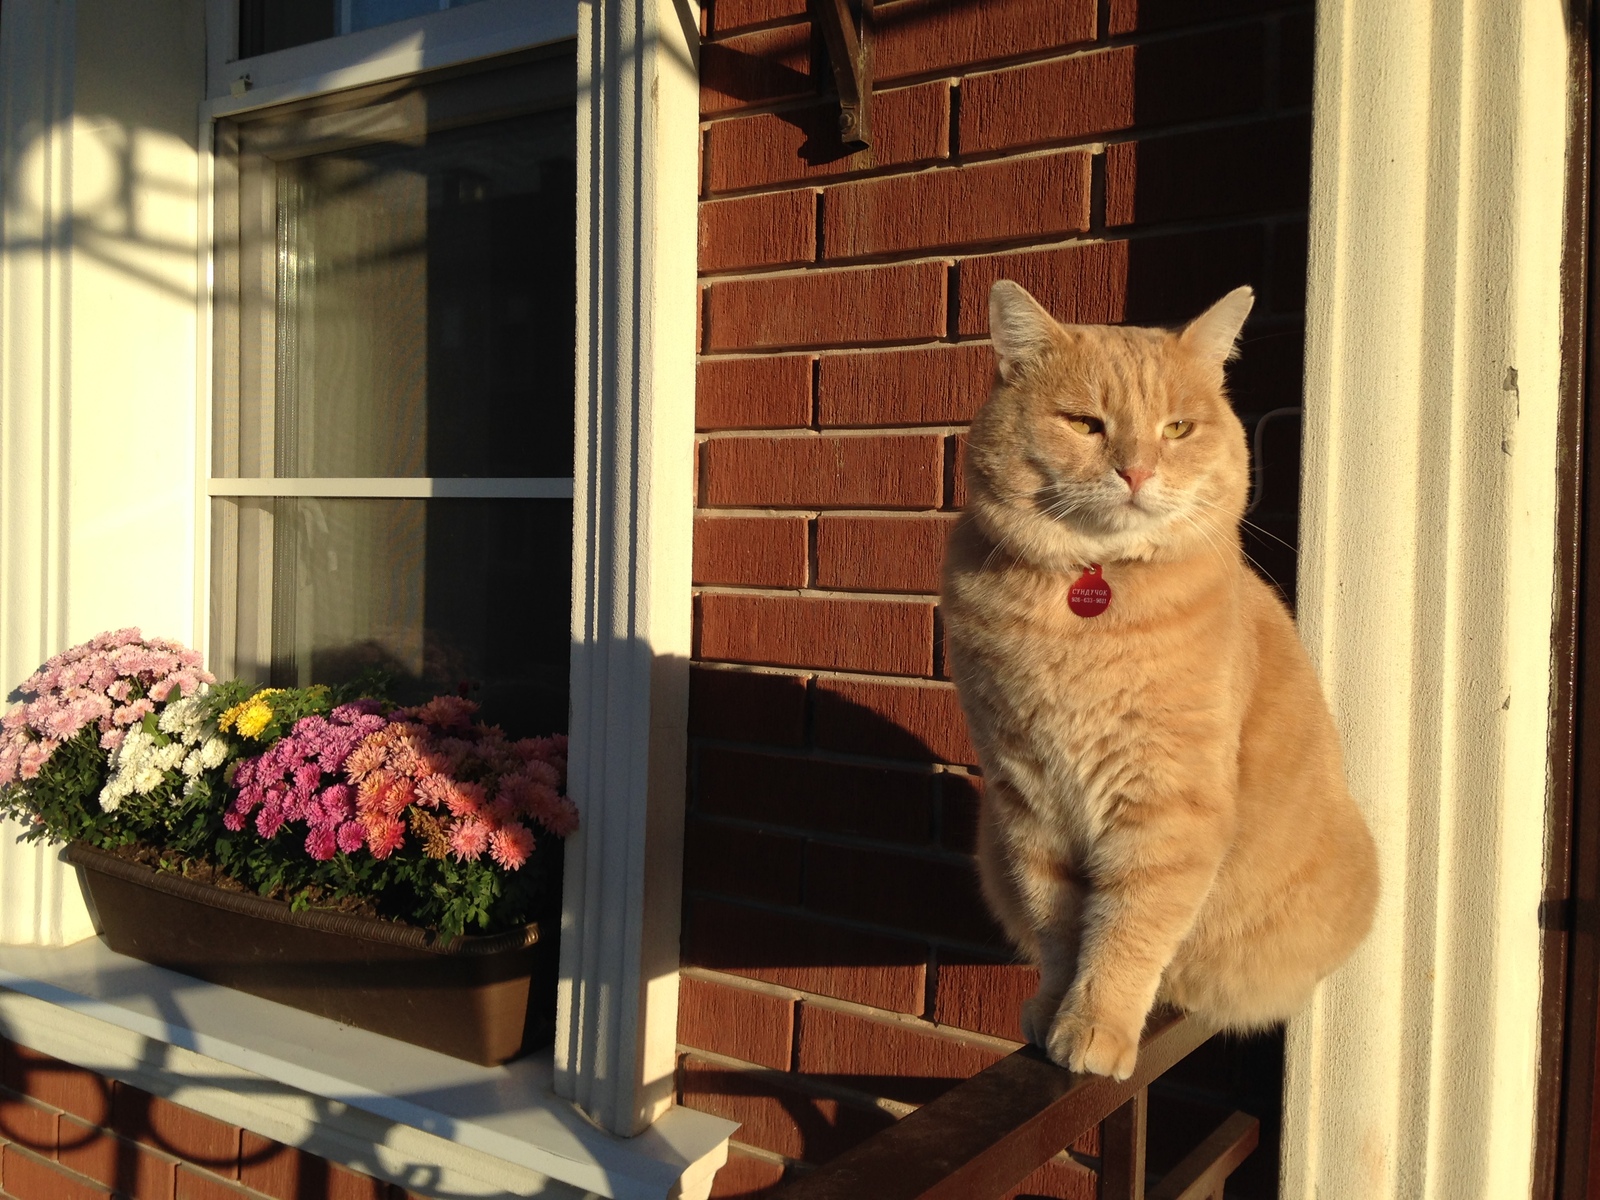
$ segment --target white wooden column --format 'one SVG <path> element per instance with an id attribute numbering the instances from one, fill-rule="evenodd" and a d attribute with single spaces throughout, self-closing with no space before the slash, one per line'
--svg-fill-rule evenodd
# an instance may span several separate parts
<path id="1" fill-rule="evenodd" d="M 690 639 L 698 91 L 698 10 L 684 0 L 580 0 L 578 63 L 578 406 L 575 486 L 571 757 L 568 784 L 582 815 L 582 828 L 567 845 L 556 1063 L 556 1087 L 605 1128 L 629 1136 L 645 1128 L 672 1103 Z"/>
<path id="2" fill-rule="evenodd" d="M 1562 4 L 1476 1 L 1325 0 L 1318 8 L 1300 584 L 1300 623 L 1342 730 L 1351 786 L 1375 828 L 1383 874 L 1382 898 L 1371 938 L 1290 1027 L 1282 1179 L 1284 1200 L 1503 1200 L 1530 1194 L 1540 985 L 1538 916 L 1547 810 L 1546 730 L 1550 704 L 1561 267 L 1568 65 Z"/>
<path id="3" fill-rule="evenodd" d="M 199 318 L 197 107 L 205 84 L 202 0 L 6 0 L 0 7 L 0 504 L 0 697 L 52 654 L 103 629 L 139 624 L 149 633 L 191 640 L 194 614 L 196 348 Z M 61 944 L 93 933 L 76 881 L 49 847 L 18 845 L 15 827 L 0 826 L 0 942 Z"/>

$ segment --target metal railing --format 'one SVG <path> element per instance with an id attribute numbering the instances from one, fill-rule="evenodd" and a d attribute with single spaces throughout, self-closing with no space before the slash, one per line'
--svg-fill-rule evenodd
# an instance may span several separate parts
<path id="1" fill-rule="evenodd" d="M 1100 1200 L 1222 1200 L 1226 1179 L 1255 1148 L 1260 1135 L 1257 1120 L 1236 1112 L 1146 1192 L 1145 1180 L 1147 1086 L 1202 1045 L 1216 1032 L 1193 1018 L 1177 1014 L 1153 1016 L 1142 1042 L 1135 1073 L 1126 1081 L 1075 1074 L 1058 1067 L 1032 1046 L 1019 1050 L 776 1193 L 774 1200 L 982 1200 L 1002 1196 L 1083 1134 L 1101 1122 Z"/>

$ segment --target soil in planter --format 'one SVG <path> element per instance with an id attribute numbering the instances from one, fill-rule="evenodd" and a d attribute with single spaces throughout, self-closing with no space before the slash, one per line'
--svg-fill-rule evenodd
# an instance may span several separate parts
<path id="1" fill-rule="evenodd" d="M 182 854 L 171 849 L 138 842 L 99 848 L 121 859 L 227 891 L 260 896 L 289 904 L 297 910 L 312 909 L 383 920 L 402 927 L 438 931 L 434 927 L 396 915 L 395 910 L 408 908 L 405 892 L 382 897 L 343 895 L 314 883 L 292 886 L 280 883 L 261 891 L 240 880 L 208 856 Z M 560 912 L 562 843 L 553 837 L 541 838 L 524 870 L 508 878 L 507 887 L 525 889 L 525 903 L 516 919 L 502 922 L 488 929 L 470 928 L 462 932 L 479 937 L 517 927 L 525 921 L 538 921 L 552 928 Z"/>

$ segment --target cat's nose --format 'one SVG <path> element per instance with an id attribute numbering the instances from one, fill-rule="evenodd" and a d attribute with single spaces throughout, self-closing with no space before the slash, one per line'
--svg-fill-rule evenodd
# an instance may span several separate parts
<path id="1" fill-rule="evenodd" d="M 1117 474 L 1128 484 L 1131 494 L 1136 494 L 1144 483 L 1155 473 L 1152 469 L 1137 467 L 1130 467 L 1123 469 L 1118 469 Z"/>

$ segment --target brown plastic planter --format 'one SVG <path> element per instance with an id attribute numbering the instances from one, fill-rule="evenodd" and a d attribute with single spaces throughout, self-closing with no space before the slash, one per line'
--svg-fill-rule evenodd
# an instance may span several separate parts
<path id="1" fill-rule="evenodd" d="M 314 910 L 293 912 L 289 905 L 252 894 L 217 889 L 75 842 L 66 847 L 66 858 L 81 869 L 100 930 L 113 951 L 445 1054 L 485 1065 L 499 1064 L 548 1042 L 553 1028 L 555 965 L 554 944 L 541 941 L 538 924 L 486 937 L 464 936 L 436 945 L 423 930 L 372 918 Z"/>

